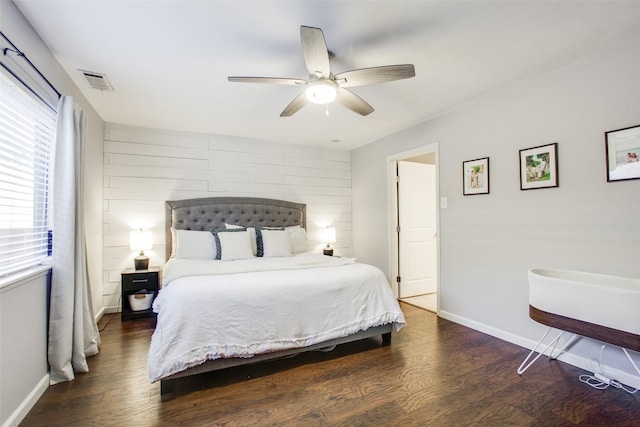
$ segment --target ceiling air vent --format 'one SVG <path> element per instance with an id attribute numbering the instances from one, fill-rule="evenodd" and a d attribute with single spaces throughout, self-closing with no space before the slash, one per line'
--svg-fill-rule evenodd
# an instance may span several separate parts
<path id="1" fill-rule="evenodd" d="M 83 70 L 79 70 L 83 75 L 86 79 L 91 87 L 103 91 L 113 91 L 114 89 L 105 74 Z"/>

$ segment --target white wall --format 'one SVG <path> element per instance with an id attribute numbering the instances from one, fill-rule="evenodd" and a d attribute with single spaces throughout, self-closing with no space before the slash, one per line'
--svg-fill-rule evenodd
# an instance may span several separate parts
<path id="1" fill-rule="evenodd" d="M 386 159 L 389 155 L 437 142 L 439 146 L 440 197 L 448 197 L 448 208 L 440 211 L 441 251 L 440 312 L 443 316 L 526 346 L 538 340 L 544 328 L 528 318 L 528 293 L 527 270 L 534 267 L 561 268 L 640 277 L 638 234 L 640 230 L 640 180 L 606 183 L 604 132 L 640 124 L 640 41 L 592 56 L 579 63 L 538 79 L 519 82 L 500 89 L 447 115 L 352 151 L 353 205 L 353 250 L 356 257 L 379 266 L 389 273 L 387 192 Z M 523 191 L 519 189 L 518 150 L 552 142 L 559 143 L 559 188 Z M 490 156 L 491 195 L 462 196 L 462 161 Z M 598 344 L 585 339 L 573 348 L 567 360 L 578 363 L 599 354 Z M 617 368 L 632 373 L 631 364 L 613 349 L 606 357 Z"/>
<path id="2" fill-rule="evenodd" d="M 39 277 L 33 280 L 26 280 L 2 290 L 0 297 L 2 308 L 2 334 L 0 338 L 0 347 L 3 353 L 0 374 L 0 383 L 2 387 L 0 424 L 4 425 L 7 420 L 19 421 L 48 385 L 48 381 L 41 382 L 46 377 L 48 368 L 46 363 L 47 347 L 46 337 L 47 331 L 46 300 L 46 281 Z M 88 119 L 87 142 L 85 164 L 85 202 L 89 275 L 94 312 L 98 315 L 102 312 L 102 207 L 103 132 L 104 122 L 87 102 L 41 39 L 11 1 L 0 0 L 0 29 L 31 61 L 63 95 L 72 95 L 74 99 L 85 111 Z M 29 352 L 17 358 L 11 356 L 11 349 L 23 349 L 28 342 Z M 20 315 L 28 316 L 21 320 Z"/>
<path id="3" fill-rule="evenodd" d="M 0 347 L 0 425 L 21 420 L 49 385 L 46 344 L 47 336 L 47 270 L 40 268 L 38 272 L 10 285 L 0 288 L 0 336 L 2 340 Z"/>
<path id="4" fill-rule="evenodd" d="M 163 266 L 165 260 L 164 231 L 165 201 L 199 197 L 226 196 L 244 196 L 273 198 L 306 203 L 308 234 L 317 249 L 321 244 L 317 239 L 317 230 L 330 224 L 337 228 L 336 254 L 347 255 L 351 254 L 351 176 L 350 153 L 346 151 L 280 144 L 222 136 L 144 129 L 107 124 L 105 131 L 104 159 L 104 306 L 114 312 L 119 304 L 121 271 L 133 266 L 134 253 L 128 248 L 128 232 L 140 227 L 153 231 L 154 249 L 146 252 L 151 256 L 151 265 Z"/>

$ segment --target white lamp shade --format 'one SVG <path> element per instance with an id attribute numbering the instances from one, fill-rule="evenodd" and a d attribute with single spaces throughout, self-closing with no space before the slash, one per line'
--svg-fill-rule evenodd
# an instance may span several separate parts
<path id="1" fill-rule="evenodd" d="M 141 230 L 130 231 L 130 246 L 131 250 L 138 250 L 142 251 L 152 249 L 152 236 L 151 232 Z"/>
<path id="2" fill-rule="evenodd" d="M 323 241 L 327 243 L 335 243 L 336 241 L 336 231 L 335 227 L 327 227 L 327 228 L 323 230 Z"/>

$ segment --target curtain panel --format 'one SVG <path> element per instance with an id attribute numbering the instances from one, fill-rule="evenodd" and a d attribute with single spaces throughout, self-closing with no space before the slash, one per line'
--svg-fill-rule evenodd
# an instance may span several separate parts
<path id="1" fill-rule="evenodd" d="M 78 106 L 74 106 L 73 97 L 63 96 L 59 98 L 56 141 L 53 162 L 51 199 L 53 239 L 52 270 L 50 305 L 48 357 L 50 368 L 50 384 L 73 380 L 74 374 L 88 372 L 87 357 L 97 354 L 99 350 L 100 338 L 93 311 L 87 266 L 84 218 L 84 157 L 86 134 L 86 115 Z"/>

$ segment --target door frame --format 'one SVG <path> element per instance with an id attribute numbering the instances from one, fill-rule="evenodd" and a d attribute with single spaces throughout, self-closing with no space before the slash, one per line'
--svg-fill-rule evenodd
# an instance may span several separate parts
<path id="1" fill-rule="evenodd" d="M 436 255 L 437 293 L 438 307 L 440 306 L 440 254 L 441 250 L 440 219 L 440 213 L 439 202 L 440 198 L 439 185 L 439 157 L 438 142 L 407 151 L 387 156 L 388 190 L 388 225 L 389 245 L 388 252 L 389 256 L 390 274 L 389 280 L 396 298 L 399 296 L 396 278 L 398 276 L 399 264 L 397 224 L 398 220 L 397 198 L 396 167 L 397 161 L 405 160 L 425 154 L 434 153 L 435 157 L 435 187 L 436 196 L 434 202 L 436 205 L 436 234 L 437 232 Z"/>

